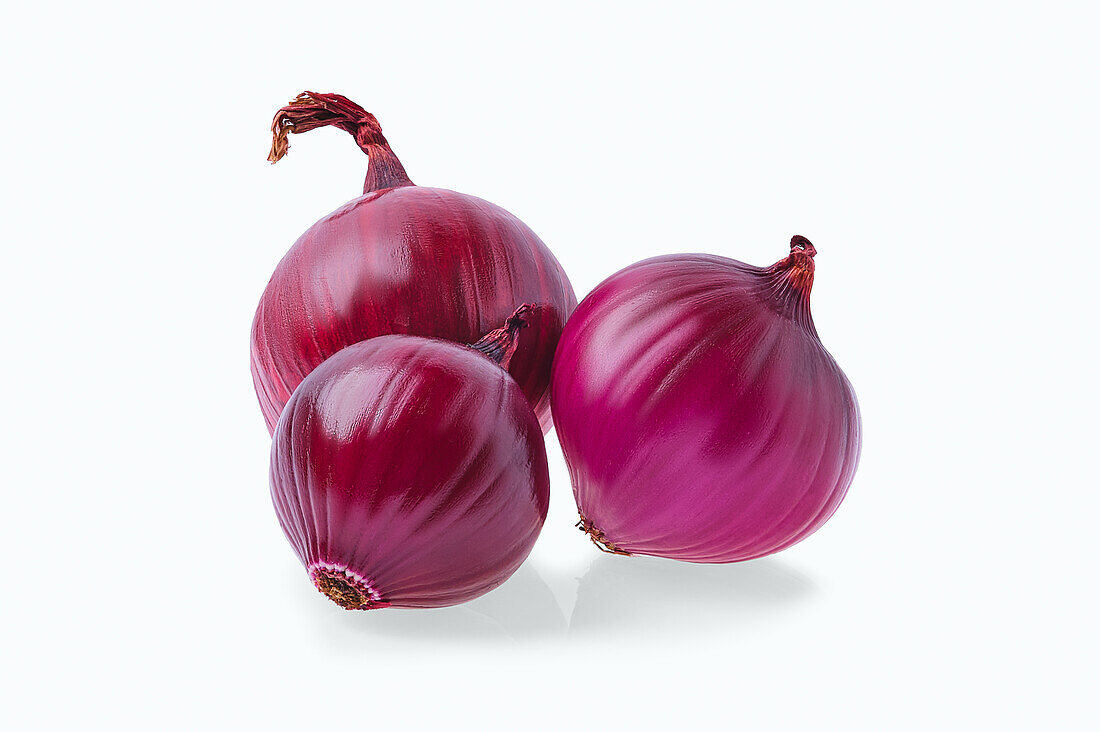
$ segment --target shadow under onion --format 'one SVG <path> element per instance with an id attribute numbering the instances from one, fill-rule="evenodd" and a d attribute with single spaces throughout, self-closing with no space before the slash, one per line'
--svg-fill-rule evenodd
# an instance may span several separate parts
<path id="1" fill-rule="evenodd" d="M 777 559 L 767 558 L 732 564 L 695 564 L 648 557 L 599 556 L 593 560 L 579 584 L 577 598 L 570 624 L 570 634 L 632 632 L 644 628 L 647 634 L 682 635 L 706 633 L 738 623 L 762 619 L 806 601 L 816 594 L 817 588 L 813 580 Z"/>
<path id="2" fill-rule="evenodd" d="M 528 640 L 565 635 L 567 628 L 566 620 L 548 585 L 530 562 L 526 562 L 501 586 L 478 598 L 457 606 L 433 609 L 409 609 L 389 608 L 366 611 L 347 611 L 334 607 L 318 594 L 316 605 L 318 610 L 330 616 L 335 609 L 337 625 L 342 635 L 347 631 L 375 637 L 408 638 L 435 642 L 442 641 Z M 331 626 L 333 618 L 329 617 L 323 621 Z"/>

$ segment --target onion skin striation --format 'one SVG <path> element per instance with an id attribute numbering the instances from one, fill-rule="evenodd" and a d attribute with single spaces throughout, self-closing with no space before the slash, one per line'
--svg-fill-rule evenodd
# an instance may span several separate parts
<path id="1" fill-rule="evenodd" d="M 340 95 L 305 92 L 276 115 L 273 125 L 272 163 L 287 154 L 288 135 L 331 125 L 349 132 L 370 160 L 363 194 L 317 222 L 298 239 L 277 267 L 258 305 L 251 332 L 251 366 L 254 384 L 269 431 L 273 430 L 284 405 L 307 374 L 344 347 L 382 334 L 408 334 L 469 344 L 503 321 L 522 303 L 533 305 L 523 347 L 508 367 L 547 430 L 551 423 L 547 391 L 551 362 L 563 325 L 578 302 L 567 277 L 549 249 L 523 222 L 503 209 L 478 198 L 448 190 L 415 186 L 385 139 L 375 117 Z"/>
<path id="2" fill-rule="evenodd" d="M 275 429 L 271 454 L 271 493 L 281 527 L 318 589 L 339 605 L 349 609 L 442 607 L 468 601 L 502 584 L 528 556 L 546 518 L 549 496 L 547 460 L 539 422 L 520 388 L 495 359 L 507 362 L 531 308 L 521 308 L 506 324 L 471 347 L 408 335 L 381 336 L 344 348 L 308 375 L 291 397 Z"/>
<path id="3" fill-rule="evenodd" d="M 847 492 L 858 463 L 862 433 L 858 405 L 850 383 L 818 338 L 808 306 L 816 251 L 807 238 L 794 236 L 789 256 L 769 268 L 759 268 L 717 256 L 693 254 L 663 256 L 636 263 L 605 280 L 583 300 L 567 324 L 554 361 L 551 389 L 554 425 L 568 464 L 583 529 L 603 550 L 710 563 L 743 561 L 781 551 L 811 534 L 829 519 Z"/>

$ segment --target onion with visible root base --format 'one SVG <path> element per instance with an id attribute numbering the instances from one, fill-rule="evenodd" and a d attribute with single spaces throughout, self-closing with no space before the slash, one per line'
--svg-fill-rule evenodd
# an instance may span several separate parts
<path id="1" fill-rule="evenodd" d="M 538 420 L 518 385 L 503 368 L 512 357 L 532 309 L 525 304 L 499 328 L 471 346 L 406 335 L 381 336 L 345 348 L 309 374 L 291 397 L 275 429 L 271 457 L 271 492 L 281 526 L 316 587 L 336 604 L 348 609 L 441 607 L 474 599 L 504 582 L 524 561 L 539 534 L 548 510 L 549 486 L 546 452 Z"/>

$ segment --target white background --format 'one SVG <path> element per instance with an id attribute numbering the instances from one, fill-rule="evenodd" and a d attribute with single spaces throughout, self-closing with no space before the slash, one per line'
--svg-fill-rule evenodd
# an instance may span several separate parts
<path id="1" fill-rule="evenodd" d="M 3 180 L 3 551 L 0 712 L 7 729 L 453 729 L 1011 729 L 1095 729 L 1097 667 L 1097 243 L 1097 15 L 1084 4 L 681 4 L 436 6 L 365 1 L 343 5 L 140 2 L 9 6 L 0 25 L 4 81 L 0 134 Z M 600 555 L 573 526 L 575 511 L 561 453 L 551 436 L 551 515 L 528 563 L 502 588 L 464 606 L 438 611 L 343 612 L 313 590 L 278 528 L 267 490 L 268 440 L 249 378 L 248 337 L 253 309 L 276 261 L 307 226 L 360 191 L 367 162 L 345 134 L 327 129 L 293 138 L 291 155 L 274 168 L 265 162 L 272 113 L 302 89 L 341 92 L 375 112 L 414 181 L 479 195 L 518 214 L 555 250 L 580 296 L 618 268 L 656 253 L 706 251 L 762 265 L 784 257 L 791 234 L 806 234 L 820 251 L 812 305 L 818 330 L 860 395 L 865 431 L 862 463 L 845 505 L 817 535 L 778 556 L 741 565 L 702 566 Z"/>

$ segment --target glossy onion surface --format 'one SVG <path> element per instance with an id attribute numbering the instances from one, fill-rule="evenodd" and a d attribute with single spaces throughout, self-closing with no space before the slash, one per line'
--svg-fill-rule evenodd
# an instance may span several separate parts
<path id="1" fill-rule="evenodd" d="M 281 526 L 314 583 L 335 602 L 349 608 L 447 606 L 473 599 L 504 582 L 528 555 L 543 525 L 548 508 L 549 482 L 543 438 L 536 417 L 514 380 L 494 361 L 462 345 L 410 336 L 383 336 L 348 347 L 314 370 L 294 393 L 276 428 L 271 453 L 271 492 Z"/>
<path id="2" fill-rule="evenodd" d="M 500 324 L 523 302 L 535 305 L 522 345 L 508 367 L 547 429 L 550 423 L 547 393 L 551 361 L 564 323 L 577 302 L 569 281 L 549 250 L 527 226 L 503 209 L 471 196 L 440 189 L 406 186 L 364 195 L 313 225 L 294 245 L 278 265 L 260 301 L 252 329 L 252 373 L 265 419 L 271 430 L 291 393 L 307 374 L 343 347 L 375 336 L 399 333 L 470 343 Z"/>
<path id="3" fill-rule="evenodd" d="M 529 227 L 504 209 L 478 198 L 448 190 L 414 186 L 389 146 L 373 116 L 341 96 L 306 92 L 276 117 L 272 162 L 287 153 L 286 134 L 333 125 L 349 131 L 370 160 L 364 194 L 317 222 L 298 239 L 276 268 L 259 303 L 252 326 L 251 363 L 254 384 L 268 429 L 273 430 L 284 405 L 303 378 L 330 356 L 346 346 L 380 335 L 409 334 L 470 344 L 505 320 L 523 302 L 534 305 L 522 346 L 508 367 L 539 417 L 544 431 L 551 425 L 547 392 L 551 363 L 564 323 L 578 302 L 568 279 L 555 257 Z"/>
<path id="4" fill-rule="evenodd" d="M 670 255 L 639 262 L 608 278 L 583 300 L 566 326 L 554 363 L 551 390 L 555 428 L 567 460 L 583 527 L 602 548 L 621 553 L 652 555 L 697 562 L 734 562 L 767 555 L 796 543 L 820 527 L 839 506 L 855 473 L 860 447 L 860 419 L 855 395 L 847 379 L 819 340 L 808 308 L 815 250 L 805 238 L 795 236 L 789 257 L 765 269 L 710 255 Z"/>

